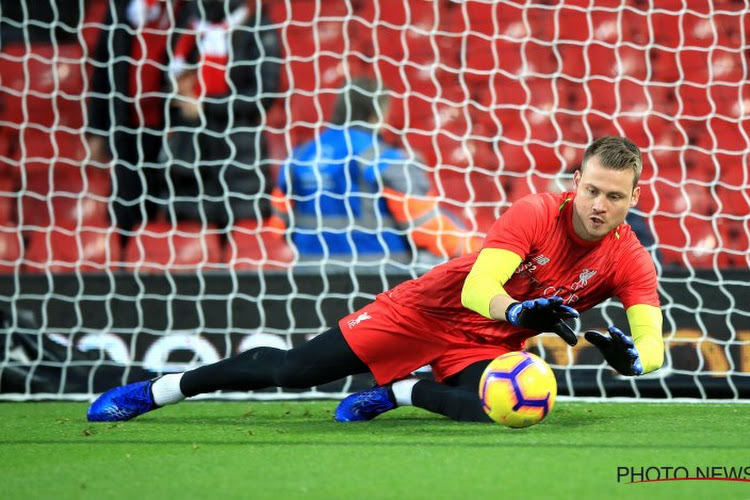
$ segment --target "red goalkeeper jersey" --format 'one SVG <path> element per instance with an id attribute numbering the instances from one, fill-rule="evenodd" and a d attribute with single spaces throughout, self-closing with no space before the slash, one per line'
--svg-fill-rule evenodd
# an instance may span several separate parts
<path id="1" fill-rule="evenodd" d="M 530 195 L 516 202 L 490 229 L 483 247 L 509 250 L 522 257 L 522 263 L 503 287 L 509 295 L 519 301 L 541 297 L 561 296 L 567 304 L 583 312 L 611 297 L 618 297 L 626 308 L 636 304 L 659 306 L 656 272 L 652 260 L 627 223 L 622 224 L 600 241 L 588 242 L 578 237 L 573 229 L 572 216 L 574 193 Z M 456 373 L 481 356 L 490 354 L 489 346 L 500 346 L 504 351 L 524 349 L 526 338 L 534 336 L 537 332 L 487 318 L 461 305 L 461 293 L 465 279 L 478 256 L 474 253 L 448 261 L 420 277 L 403 283 L 377 296 L 377 301 L 399 319 L 399 323 L 409 325 L 414 337 L 424 334 L 445 347 L 438 357 L 429 361 L 438 380 Z M 342 321 L 342 328 L 350 344 L 359 342 L 355 335 L 347 334 L 351 326 Z M 482 346 L 489 348 L 481 355 Z"/>

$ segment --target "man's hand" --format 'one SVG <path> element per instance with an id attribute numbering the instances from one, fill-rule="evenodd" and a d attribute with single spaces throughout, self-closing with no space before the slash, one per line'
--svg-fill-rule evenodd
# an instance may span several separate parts
<path id="1" fill-rule="evenodd" d="M 565 320 L 579 317 L 579 313 L 571 307 L 564 305 L 561 297 L 554 296 L 547 298 L 541 298 L 512 303 L 507 309 L 505 314 L 507 321 L 513 325 L 542 332 L 555 332 L 567 343 L 572 346 L 577 345 L 577 338 L 574 331 L 566 324 Z"/>
<path id="2" fill-rule="evenodd" d="M 643 370 L 639 354 L 632 340 L 616 327 L 611 326 L 607 329 L 610 335 L 606 336 L 594 330 L 587 331 L 584 338 L 600 350 L 609 364 L 622 375 L 632 376 L 642 374 Z"/>

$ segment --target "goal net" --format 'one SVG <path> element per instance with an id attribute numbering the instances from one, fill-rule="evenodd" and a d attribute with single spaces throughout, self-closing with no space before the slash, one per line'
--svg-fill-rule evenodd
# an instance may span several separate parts
<path id="1" fill-rule="evenodd" d="M 424 1 L 420 0 L 331 1 L 317 0 L 77 0 L 41 2 L 25 0 L 0 5 L 0 337 L 0 399 L 89 398 L 113 385 L 210 363 L 260 344 L 288 348 L 323 331 L 385 290 L 473 246 L 509 206 L 528 193 L 566 190 L 589 142 L 602 135 L 627 135 L 644 151 L 641 201 L 628 219 L 657 264 L 665 323 L 666 361 L 661 371 L 635 379 L 616 376 L 592 346 L 567 347 L 556 336 L 541 335 L 528 343 L 554 367 L 562 395 L 597 397 L 744 399 L 750 396 L 750 183 L 748 169 L 750 99 L 746 53 L 750 13 L 747 1 L 707 0 Z M 345 159 L 364 167 L 326 184 L 315 157 L 305 159 L 312 191 L 284 190 L 286 160 L 348 120 L 365 124 L 354 95 L 375 99 L 373 120 L 384 141 L 364 149 L 344 140 Z M 258 398 L 338 397 L 371 383 L 367 378 L 352 378 L 304 391 L 268 390 L 249 395 Z M 580 330 L 627 324 L 620 303 L 613 299 L 582 316 Z M 438 221 L 425 225 L 419 209 L 393 222 L 384 207 L 391 196 L 418 199 Z M 361 189 L 369 174 L 376 191 Z M 377 243 L 374 252 L 357 238 Z M 343 99 L 343 120 L 334 110 Z"/>

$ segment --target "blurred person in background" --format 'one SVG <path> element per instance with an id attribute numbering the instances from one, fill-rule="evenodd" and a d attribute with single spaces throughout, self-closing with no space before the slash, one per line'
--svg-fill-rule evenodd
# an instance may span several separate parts
<path id="1" fill-rule="evenodd" d="M 359 78 L 346 83 L 337 99 L 329 127 L 313 139 L 297 147 L 280 171 L 274 195 L 274 224 L 290 229 L 292 242 L 303 259 L 319 259 L 326 256 L 347 261 L 381 260 L 385 255 L 390 261 L 409 262 L 416 250 L 441 258 L 455 257 L 479 248 L 481 240 L 466 233 L 458 220 L 439 209 L 430 180 L 419 160 L 404 150 L 385 143 L 379 133 L 388 111 L 389 101 L 386 91 L 375 80 Z"/>
<path id="2" fill-rule="evenodd" d="M 170 201 L 167 208 L 170 219 L 200 221 L 224 227 L 239 219 L 260 219 L 270 215 L 269 195 L 271 190 L 269 167 L 262 162 L 267 155 L 267 146 L 261 130 L 263 116 L 279 87 L 281 63 L 278 37 L 269 20 L 260 10 L 260 3 L 253 0 L 199 0 L 188 3 L 188 29 L 179 34 L 169 72 L 177 88 L 172 103 L 176 115 L 162 160 L 169 168 L 168 181 L 162 197 Z"/>
<path id="3" fill-rule="evenodd" d="M 96 164 L 113 163 L 113 197 L 112 214 L 117 225 L 126 232 L 156 214 L 156 206 L 148 196 L 158 195 L 164 181 L 163 168 L 158 163 L 164 135 L 166 108 L 166 68 L 173 34 L 180 23 L 184 2 L 180 0 L 112 0 L 91 60 L 93 67 L 89 101 L 87 137 L 91 160 Z"/>

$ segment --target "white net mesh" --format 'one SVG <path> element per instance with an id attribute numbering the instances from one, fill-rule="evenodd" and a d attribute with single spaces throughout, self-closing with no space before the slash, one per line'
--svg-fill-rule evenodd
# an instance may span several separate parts
<path id="1" fill-rule="evenodd" d="M 387 288 L 448 257 L 452 239 L 483 235 L 496 217 L 521 196 L 532 192 L 566 189 L 588 143 L 601 135 L 627 135 L 644 150 L 642 199 L 631 222 L 658 263 L 668 357 L 664 369 L 638 381 L 615 378 L 593 349 L 582 346 L 572 349 L 545 335 L 529 343 L 557 369 L 563 395 L 746 398 L 750 392 L 750 310 L 747 305 L 750 252 L 748 29 L 748 2 L 715 0 L 519 2 L 384 0 L 374 2 L 295 0 L 257 2 L 266 20 L 252 14 L 256 1 L 82 1 L 20 3 L 0 7 L 0 300 L 5 312 L 5 350 L 0 357 L 1 397 L 85 397 L 124 380 L 213 361 L 260 343 L 287 347 L 322 331 Z M 390 248 L 376 258 L 327 252 L 310 259 L 270 214 L 282 200 L 273 190 L 293 150 L 332 126 L 335 100 L 361 76 L 374 80 L 391 101 L 377 113 L 384 139 L 406 151 L 402 161 L 429 181 L 429 193 L 410 180 L 404 192 L 434 201 L 456 226 L 439 224 L 424 231 L 437 242 L 431 252 L 413 235 L 417 222 L 393 229 L 381 216 L 369 227 L 350 214 L 347 224 L 334 223 L 321 204 L 315 216 L 323 229 L 347 235 L 354 229 L 388 231 L 408 241 L 406 257 Z M 620 305 L 611 301 L 584 317 L 584 328 L 625 323 Z M 308 397 L 343 393 L 353 387 L 349 381 L 298 393 L 269 392 L 258 397 Z"/>

